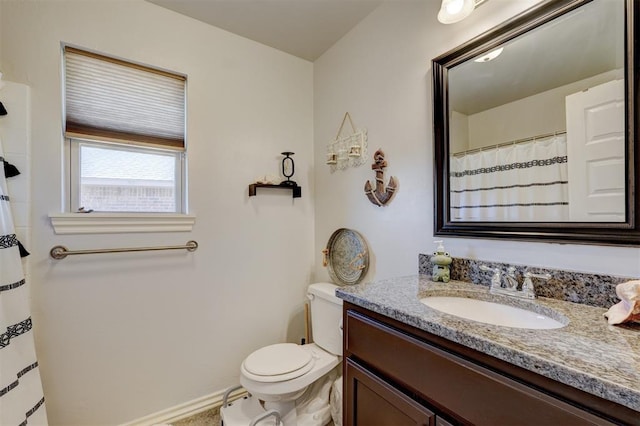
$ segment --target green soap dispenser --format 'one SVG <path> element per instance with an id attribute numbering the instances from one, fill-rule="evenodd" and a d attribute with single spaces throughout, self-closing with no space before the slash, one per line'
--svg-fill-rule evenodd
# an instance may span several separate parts
<path id="1" fill-rule="evenodd" d="M 433 241 L 438 245 L 436 250 L 430 260 L 433 264 L 432 277 L 432 281 L 436 282 L 441 281 L 445 283 L 450 282 L 450 264 L 452 263 L 452 259 L 447 251 L 445 252 L 442 240 Z"/>

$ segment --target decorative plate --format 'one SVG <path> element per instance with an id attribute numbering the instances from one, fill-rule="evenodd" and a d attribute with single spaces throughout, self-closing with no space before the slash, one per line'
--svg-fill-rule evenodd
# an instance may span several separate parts
<path id="1" fill-rule="evenodd" d="M 367 244 L 363 237 L 356 231 L 346 228 L 342 228 L 337 230 L 332 234 L 324 251 L 326 264 L 330 277 L 336 284 L 343 285 L 351 285 L 359 283 L 364 277 L 367 272 L 369 264 L 369 252 Z"/>

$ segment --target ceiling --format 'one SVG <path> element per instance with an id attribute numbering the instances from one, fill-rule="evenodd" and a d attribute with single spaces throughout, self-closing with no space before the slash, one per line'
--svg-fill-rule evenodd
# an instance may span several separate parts
<path id="1" fill-rule="evenodd" d="M 381 4 L 384 0 L 147 0 L 147 1 L 255 41 L 310 61 L 314 61 L 365 17 Z"/>

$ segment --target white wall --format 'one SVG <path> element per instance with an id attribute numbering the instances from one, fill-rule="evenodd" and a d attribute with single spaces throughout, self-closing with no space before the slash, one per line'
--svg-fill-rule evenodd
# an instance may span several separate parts
<path id="1" fill-rule="evenodd" d="M 316 189 L 316 256 L 326 243 L 332 231 L 340 227 L 350 227 L 359 230 L 368 239 L 373 256 L 373 265 L 368 275 L 368 280 L 417 273 L 417 253 L 433 252 L 433 152 L 431 75 L 430 60 L 533 5 L 535 0 L 492 0 L 482 5 L 467 20 L 446 27 L 435 20 L 440 1 L 417 1 L 387 2 L 377 9 L 314 63 L 314 114 Z M 640 248 L 630 248 L 450 238 L 445 241 L 445 247 L 455 256 L 592 272 L 640 276 Z M 323 163 L 325 144 L 335 132 L 344 111 L 349 111 L 359 126 L 368 128 L 370 153 L 380 146 L 385 151 L 389 165 L 386 173 L 398 177 L 400 187 L 395 199 L 387 207 L 381 208 L 370 204 L 363 192 L 364 182 L 375 177 L 368 166 L 330 174 L 327 166 Z M 316 263 L 316 279 L 327 277 L 326 270 Z"/>
<path id="2" fill-rule="evenodd" d="M 6 79 L 30 85 L 32 110 L 32 251 L 33 316 L 49 419 L 53 425 L 92 425 L 121 423 L 218 391 L 238 382 L 240 361 L 251 351 L 263 345 L 302 337 L 302 309 L 313 266 L 312 64 L 139 0 L 89 2 L 88 1 L 1 1 L 1 62 Z M 51 228 L 47 214 L 62 211 L 62 169 L 60 41 L 188 74 L 189 205 L 198 218 L 192 233 L 57 236 Z M 296 179 L 303 187 L 303 197 L 294 201 L 290 192 L 264 191 L 249 199 L 247 187 L 259 174 L 277 174 L 284 150 L 295 151 Z M 48 250 L 59 243 L 73 249 L 183 244 L 192 238 L 200 243 L 197 253 L 171 252 L 78 256 L 59 261 L 50 260 Z"/>
<path id="3" fill-rule="evenodd" d="M 469 116 L 455 111 L 451 111 L 449 125 L 450 153 L 458 153 L 464 151 L 469 150 L 469 142 L 470 138 L 469 131 Z"/>

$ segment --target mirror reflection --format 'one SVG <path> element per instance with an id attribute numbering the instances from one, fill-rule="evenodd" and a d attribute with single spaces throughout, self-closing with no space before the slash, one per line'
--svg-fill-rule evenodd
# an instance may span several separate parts
<path id="1" fill-rule="evenodd" d="M 625 5 L 623 0 L 594 0 L 543 25 L 448 69 L 449 203 L 451 221 L 560 222 L 622 222 L 626 221 L 625 127 Z"/>

